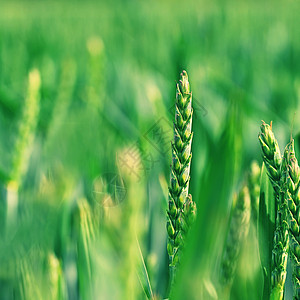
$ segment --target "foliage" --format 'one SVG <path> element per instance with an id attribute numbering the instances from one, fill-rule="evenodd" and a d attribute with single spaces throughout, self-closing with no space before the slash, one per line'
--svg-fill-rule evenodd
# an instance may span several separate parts
<path id="1" fill-rule="evenodd" d="M 300 80 L 298 19 L 299 3 L 295 1 L 284 2 L 230 1 L 205 2 L 183 1 L 64 1 L 1 1 L 0 17 L 0 174 L 1 186 L 0 229 L 2 238 L 0 244 L 0 299 L 78 299 L 88 297 L 95 299 L 162 299 L 168 294 L 168 264 L 166 220 L 173 128 L 175 83 L 181 70 L 187 70 L 193 91 L 193 139 L 189 191 L 197 205 L 197 218 L 186 240 L 180 263 L 170 295 L 171 299 L 216 299 L 218 295 L 218 273 L 235 193 L 239 192 L 254 158 L 261 165 L 259 144 L 257 140 L 258 126 L 261 119 L 276 124 L 275 134 L 280 148 L 290 140 L 290 128 L 294 113 L 299 110 Z M 269 248 L 270 234 L 275 223 L 275 211 L 269 206 L 273 192 L 264 167 L 262 183 L 257 221 L 271 231 L 264 237 L 250 225 L 248 237 L 242 242 L 229 299 L 261 299 L 263 292 L 263 276 L 258 249 Z M 293 284 L 288 271 L 284 295 L 286 299 L 291 299 Z M 299 120 L 296 116 L 294 124 L 295 150 L 299 149 Z M 29 99 L 35 99 L 35 109 L 29 109 Z M 265 251 L 264 261 L 268 261 L 271 252 Z"/>

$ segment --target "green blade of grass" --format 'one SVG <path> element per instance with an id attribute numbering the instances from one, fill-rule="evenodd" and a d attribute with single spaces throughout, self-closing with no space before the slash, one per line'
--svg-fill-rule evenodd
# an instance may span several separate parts
<path id="1" fill-rule="evenodd" d="M 138 276 L 142 287 L 146 295 L 147 299 L 152 299 L 154 298 L 152 289 L 148 273 L 147 269 L 143 256 L 142 251 L 139 244 L 138 239 L 136 239 L 140 257 L 141 261 L 141 263 L 137 271 Z"/>

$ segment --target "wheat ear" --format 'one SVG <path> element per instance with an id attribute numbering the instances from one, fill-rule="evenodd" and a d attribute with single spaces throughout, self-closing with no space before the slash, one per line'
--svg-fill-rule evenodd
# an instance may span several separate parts
<path id="1" fill-rule="evenodd" d="M 271 299 L 283 299 L 283 294 L 287 271 L 287 264 L 289 245 L 289 227 L 287 221 L 288 216 L 287 215 L 288 210 L 287 203 L 287 187 L 286 176 L 287 170 L 286 159 L 286 155 L 285 153 L 281 168 L 281 186 L 279 194 L 277 206 L 276 225 L 274 235 L 272 255 L 272 259 L 271 292 Z"/>
<path id="2" fill-rule="evenodd" d="M 174 272 L 179 260 L 179 252 L 183 245 L 184 238 L 191 223 L 195 217 L 196 211 L 196 206 L 188 192 L 189 188 L 191 155 L 192 131 L 192 116 L 193 112 L 192 107 L 192 95 L 189 84 L 187 73 L 183 71 L 180 76 L 179 84 L 178 82 L 177 86 L 175 112 L 174 131 L 174 141 L 172 144 L 172 155 L 171 174 L 169 192 L 169 198 L 167 216 L 168 247 L 169 261 L 171 276 Z"/>
<path id="3" fill-rule="evenodd" d="M 41 80 L 39 71 L 36 68 L 29 73 L 28 92 L 25 102 L 23 112 L 23 117 L 22 117 L 16 142 L 12 160 L 12 165 L 10 177 L 12 182 L 13 180 L 16 185 L 20 185 L 24 175 L 26 173 L 31 152 L 29 151 L 32 146 L 33 141 L 38 121 L 40 101 L 40 92 Z"/>
<path id="4" fill-rule="evenodd" d="M 286 270 L 288 254 L 288 247 L 289 241 L 288 234 L 287 211 L 286 191 L 287 189 L 286 181 L 287 173 L 287 149 L 285 150 L 284 159 L 282 159 L 277 141 L 272 131 L 272 127 L 264 122 L 261 126 L 261 131 L 259 135 L 259 139 L 263 154 L 263 160 L 266 166 L 269 177 L 274 189 L 276 204 L 276 209 L 277 211 L 275 229 L 273 242 L 272 259 L 271 290 L 270 299 L 282 299 L 286 277 Z"/>
<path id="5" fill-rule="evenodd" d="M 31 150 L 35 134 L 39 116 L 40 96 L 40 92 L 41 80 L 39 71 L 36 68 L 29 73 L 27 97 L 26 97 L 23 110 L 23 115 L 21 120 L 17 137 L 15 144 L 15 148 L 13 152 L 11 170 L 6 187 L 6 198 L 7 206 L 6 225 L 8 230 L 16 222 L 18 203 L 18 191 L 24 176 L 27 172 Z"/>
<path id="6" fill-rule="evenodd" d="M 297 159 L 296 158 L 294 148 L 294 140 L 292 140 L 287 146 L 289 154 L 287 163 L 288 165 L 287 183 L 288 191 L 287 189 L 288 213 L 289 232 L 290 246 L 290 254 L 293 261 L 293 270 L 294 292 L 294 299 L 300 299 L 300 235 L 299 231 L 300 217 L 300 207 L 299 209 L 300 201 L 300 171 Z"/>
<path id="7" fill-rule="evenodd" d="M 240 250 L 241 245 L 243 241 L 246 237 L 248 233 L 249 229 L 250 217 L 251 203 L 249 191 L 248 187 L 244 186 L 240 192 L 235 196 L 233 206 L 231 218 L 228 232 L 227 237 L 223 251 L 223 254 L 221 264 L 220 282 L 223 289 L 223 293 L 229 293 L 234 278 L 236 266 Z"/>
<path id="8" fill-rule="evenodd" d="M 275 191 L 276 195 L 279 195 L 280 189 L 281 167 L 282 159 L 278 143 L 272 131 L 272 124 L 271 126 L 263 122 L 260 128 L 261 131 L 258 137 L 261 147 L 263 154 L 263 160 L 266 166 L 270 180 Z"/>

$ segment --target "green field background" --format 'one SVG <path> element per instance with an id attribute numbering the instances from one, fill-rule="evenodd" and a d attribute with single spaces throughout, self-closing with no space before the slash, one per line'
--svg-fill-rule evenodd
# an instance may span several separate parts
<path id="1" fill-rule="evenodd" d="M 169 177 L 176 83 L 182 70 L 188 71 L 193 97 L 194 115 L 191 178 L 190 190 L 198 209 L 198 217 L 187 242 L 176 283 L 171 293 L 171 299 L 218 299 L 218 266 L 226 234 L 233 196 L 241 187 L 253 160 L 262 161 L 257 137 L 261 120 L 273 124 L 273 129 L 282 149 L 292 134 L 295 138 L 297 155 L 300 142 L 300 3 L 294 0 L 282 1 L 112 1 L 0 1 L 0 173 L 1 177 L 0 240 L 0 299 L 82 299 L 145 299 L 143 265 L 147 268 L 152 291 L 160 300 L 166 297 L 167 286 L 166 215 Z M 7 190 L 28 88 L 28 76 L 32 69 L 38 69 L 41 78 L 39 114 L 27 168 L 20 185 L 16 217 L 10 225 L 7 216 Z M 263 285 L 255 229 L 253 227 L 243 247 L 230 299 L 261 299 Z M 291 287 L 288 282 L 286 294 L 288 299 Z"/>

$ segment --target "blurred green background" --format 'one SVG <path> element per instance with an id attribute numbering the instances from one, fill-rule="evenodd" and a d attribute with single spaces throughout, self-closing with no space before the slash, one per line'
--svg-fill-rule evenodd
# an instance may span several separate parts
<path id="1" fill-rule="evenodd" d="M 144 260 L 149 276 L 153 294 L 165 298 L 167 288 L 166 213 L 176 81 L 183 68 L 188 72 L 194 104 L 191 192 L 198 207 L 198 218 L 186 246 L 182 265 L 172 299 L 217 299 L 217 273 L 233 197 L 244 181 L 252 160 L 262 161 L 257 137 L 261 120 L 273 123 L 273 129 L 282 149 L 292 133 L 299 141 L 300 123 L 300 34 L 299 19 L 300 5 L 298 1 L 127 1 L 113 0 L 107 1 L 0 1 L 0 148 L 1 192 L 0 299 L 146 299 L 143 290 L 145 275 L 139 275 Z M 36 68 L 41 76 L 40 108 L 33 141 L 26 149 L 32 154 L 18 191 L 18 203 L 15 221 L 9 222 L 7 215 L 10 175 L 28 93 L 28 74 Z M 260 299 L 262 291 L 262 277 L 256 246 L 256 238 L 253 231 L 246 242 L 230 299 Z"/>

